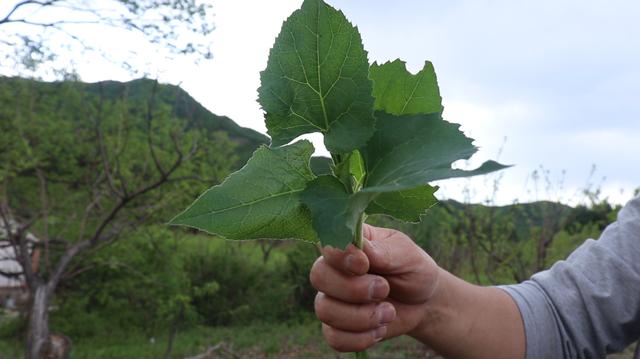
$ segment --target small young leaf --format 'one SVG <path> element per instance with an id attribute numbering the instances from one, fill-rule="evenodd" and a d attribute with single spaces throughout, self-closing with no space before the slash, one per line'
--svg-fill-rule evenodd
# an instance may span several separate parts
<path id="1" fill-rule="evenodd" d="M 309 161 L 314 149 L 309 141 L 300 141 L 291 145 L 274 149 L 263 147 L 258 149 L 244 167 L 230 176 L 222 183 L 207 190 L 186 210 L 174 218 L 169 224 L 189 226 L 230 239 L 283 239 L 294 238 L 314 242 L 318 240 L 312 226 L 310 213 L 300 202 L 299 197 L 309 181 L 315 178 L 309 167 Z"/>
<path id="2" fill-rule="evenodd" d="M 261 86 L 258 90 L 259 101 L 266 113 L 266 124 L 274 146 L 282 146 L 304 133 L 320 132 L 324 134 L 325 145 L 331 153 L 347 153 L 364 145 L 374 131 L 372 83 L 368 76 L 369 70 L 367 54 L 363 47 L 359 32 L 345 17 L 342 12 L 336 10 L 321 0 L 304 0 L 301 9 L 296 11 L 285 21 L 270 53 L 266 69 L 261 74 Z"/>
<path id="3" fill-rule="evenodd" d="M 349 158 L 349 173 L 351 176 L 352 182 L 351 184 L 354 191 L 355 192 L 359 191 L 362 188 L 366 174 L 364 162 L 362 156 L 358 150 L 354 150 Z"/>
<path id="4" fill-rule="evenodd" d="M 359 150 L 355 150 L 345 156 L 339 164 L 333 167 L 333 174 L 346 186 L 351 189 L 351 192 L 355 192 L 361 189 L 366 173 L 364 162 Z"/>
<path id="5" fill-rule="evenodd" d="M 388 62 L 381 65 L 374 63 L 370 69 L 370 76 L 374 83 L 373 92 L 375 99 L 375 109 L 396 115 L 423 114 L 442 112 L 441 98 L 433 65 L 429 61 L 425 61 L 423 69 L 414 75 L 407 71 L 405 63 L 399 59 L 392 62 Z"/>

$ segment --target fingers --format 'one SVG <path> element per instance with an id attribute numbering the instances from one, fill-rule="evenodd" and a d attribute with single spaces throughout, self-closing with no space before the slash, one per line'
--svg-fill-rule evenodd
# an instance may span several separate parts
<path id="1" fill-rule="evenodd" d="M 369 331 L 390 323 L 396 318 L 396 312 L 394 306 L 388 302 L 359 304 L 351 304 L 339 301 L 320 292 L 317 294 L 314 305 L 317 317 L 324 323 L 334 328 L 345 331 L 354 332 L 360 332 Z"/>
<path id="2" fill-rule="evenodd" d="M 328 344 L 337 351 L 346 352 L 356 352 L 364 350 L 383 339 L 387 332 L 386 326 L 382 326 L 375 329 L 364 332 L 350 332 L 337 329 L 323 323 L 322 328 L 323 334 Z"/>
<path id="3" fill-rule="evenodd" d="M 344 351 L 358 351 L 376 343 L 381 338 L 386 339 L 405 334 L 414 329 L 424 316 L 424 306 L 410 305 L 393 300 L 378 303 L 352 304 L 339 301 L 319 292 L 315 301 L 315 310 L 318 317 L 323 323 L 323 332 L 328 343 L 337 350 Z"/>
<path id="4" fill-rule="evenodd" d="M 356 276 L 346 274 L 334 268 L 321 256 L 314 264 L 310 273 L 310 279 L 311 283 L 317 290 L 337 299 L 351 303 L 364 303 L 382 300 L 388 296 L 390 288 L 388 282 L 382 277 L 375 275 L 367 274 Z"/>
<path id="5" fill-rule="evenodd" d="M 371 226 L 363 223 L 363 235 L 365 242 L 375 241 L 372 251 L 366 254 L 357 248 L 353 244 L 349 244 L 345 250 L 342 250 L 328 246 L 321 248 L 323 256 L 331 266 L 338 270 L 348 274 L 361 275 L 369 272 L 370 260 L 367 256 L 370 254 L 379 254 L 375 259 L 379 270 L 389 269 L 393 259 L 392 257 L 380 257 L 385 255 L 390 252 L 385 245 L 391 241 L 404 240 L 412 244 L 414 243 L 406 236 L 400 232 L 390 229 Z M 379 251 L 372 252 L 377 249 Z"/>
<path id="6" fill-rule="evenodd" d="M 366 255 L 360 250 L 352 244 L 349 244 L 344 251 L 339 249 L 327 246 L 322 249 L 322 255 L 330 265 L 336 269 L 345 273 L 356 275 L 361 275 L 367 273 L 369 266 L 369 262 Z"/>

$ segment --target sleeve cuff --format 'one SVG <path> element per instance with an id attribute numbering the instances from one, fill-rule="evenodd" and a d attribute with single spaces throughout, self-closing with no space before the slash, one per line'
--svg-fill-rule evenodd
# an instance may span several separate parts
<path id="1" fill-rule="evenodd" d="M 551 358 L 564 358 L 563 342 L 562 338 L 566 337 L 559 325 L 558 317 L 549 298 L 538 284 L 530 280 L 516 285 L 497 286 L 511 296 L 518 306 L 523 321 L 525 332 L 526 354 L 526 359 Z"/>

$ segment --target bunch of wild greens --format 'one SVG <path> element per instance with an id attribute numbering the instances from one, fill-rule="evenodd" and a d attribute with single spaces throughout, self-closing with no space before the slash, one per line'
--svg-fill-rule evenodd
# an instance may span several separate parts
<path id="1" fill-rule="evenodd" d="M 361 227 L 366 214 L 384 214 L 406 221 L 417 221 L 436 201 L 434 194 L 437 188 L 428 184 L 435 180 L 484 174 L 505 167 L 491 160 L 471 172 L 451 168 L 453 161 L 469 158 L 477 149 L 456 125 L 443 120 L 441 100 L 433 67 L 429 62 L 415 75 L 410 74 L 401 60 L 370 66 L 358 31 L 342 13 L 320 0 L 306 0 L 285 22 L 270 52 L 267 68 L 261 73 L 259 101 L 266 114 L 266 125 L 272 140 L 271 146 L 258 148 L 244 167 L 204 193 L 186 210 L 173 219 L 171 223 L 193 227 L 229 239 L 298 239 L 344 249 L 351 242 L 361 248 Z M 313 145 L 305 139 L 289 144 L 302 134 L 321 132 L 332 159 L 312 157 Z"/>

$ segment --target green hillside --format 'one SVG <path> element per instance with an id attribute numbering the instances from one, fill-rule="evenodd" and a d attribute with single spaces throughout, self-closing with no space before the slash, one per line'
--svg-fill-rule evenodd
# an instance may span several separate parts
<path id="1" fill-rule="evenodd" d="M 55 99 L 56 107 L 67 106 L 71 105 L 60 96 L 62 88 L 71 86 L 90 98 L 95 99 L 102 96 L 109 101 L 125 99 L 138 111 L 145 112 L 149 100 L 155 92 L 155 98 L 157 102 L 171 107 L 173 116 L 191 121 L 194 126 L 203 126 L 212 131 L 221 131 L 227 133 L 230 139 L 238 144 L 237 150 L 240 157 L 244 160 L 261 144 L 269 144 L 269 138 L 261 133 L 248 128 L 241 127 L 228 117 L 216 115 L 205 108 L 185 91 L 177 86 L 165 84 L 156 84 L 155 80 L 145 79 L 139 79 L 127 82 L 105 81 L 94 83 L 72 82 L 43 82 L 14 77 L 0 77 L 0 91 L 3 89 L 12 93 L 16 88 L 25 87 L 29 88 L 36 100 L 47 96 L 48 100 Z"/>

